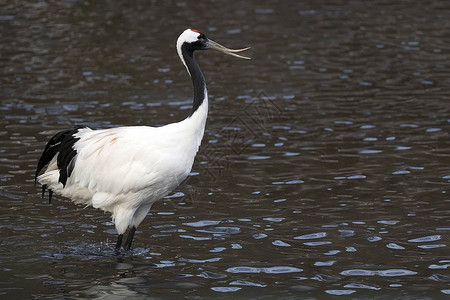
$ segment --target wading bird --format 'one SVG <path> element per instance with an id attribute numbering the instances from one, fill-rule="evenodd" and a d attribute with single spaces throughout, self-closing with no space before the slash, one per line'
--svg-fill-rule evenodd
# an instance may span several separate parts
<path id="1" fill-rule="evenodd" d="M 191 169 L 202 139 L 208 112 L 208 96 L 204 77 L 194 57 L 194 51 L 199 50 L 213 49 L 236 57 L 248 59 L 250 58 L 236 54 L 249 48 L 232 50 L 210 40 L 198 30 L 187 29 L 179 36 L 176 46 L 179 57 L 186 68 L 192 80 L 194 93 L 192 110 L 185 120 L 160 127 L 138 126 L 130 126 L 99 130 L 93 130 L 87 127 L 79 127 L 59 132 L 49 140 L 38 163 L 35 180 L 42 184 L 42 196 L 48 188 L 50 203 L 53 193 L 67 197 L 77 204 L 94 207 L 111 213 L 118 235 L 116 246 L 116 253 L 121 249 L 124 233 L 129 230 L 128 237 L 124 244 L 125 251 L 130 249 L 136 229 L 148 213 L 153 203 L 170 193 L 187 177 Z M 48 165 L 43 173 L 38 175 L 46 165 Z"/>

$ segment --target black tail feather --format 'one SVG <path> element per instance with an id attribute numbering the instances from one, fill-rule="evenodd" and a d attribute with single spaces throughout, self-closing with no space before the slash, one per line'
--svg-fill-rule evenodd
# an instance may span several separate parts
<path id="1" fill-rule="evenodd" d="M 57 155 L 57 165 L 60 172 L 59 182 L 60 182 L 65 186 L 67 179 L 70 175 L 73 169 L 74 165 L 72 161 L 78 152 L 73 148 L 74 144 L 80 139 L 73 136 L 84 126 L 78 126 L 76 128 L 59 132 L 51 138 L 46 145 L 42 154 L 38 162 L 37 168 L 35 174 L 35 184 L 39 174 L 44 167 Z M 51 190 L 49 190 L 49 199 L 51 202 Z M 45 193 L 45 189 L 43 189 L 43 194 Z"/>

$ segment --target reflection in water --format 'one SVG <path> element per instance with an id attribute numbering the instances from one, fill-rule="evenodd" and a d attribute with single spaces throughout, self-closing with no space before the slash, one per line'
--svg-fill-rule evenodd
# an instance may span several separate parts
<path id="1" fill-rule="evenodd" d="M 439 298 L 450 293 L 448 185 L 450 178 L 448 166 L 449 140 L 448 46 L 446 37 L 446 1 L 427 2 L 325 3 L 292 3 L 284 6 L 274 2 L 217 3 L 197 2 L 124 4 L 104 1 L 12 2 L 5 4 L 0 14 L 1 39 L 2 141 L 0 167 L 1 295 L 18 298 L 153 298 L 306 297 L 317 300 L 332 295 L 373 298 L 418 297 Z M 142 226 L 150 227 L 137 234 L 134 252 L 113 256 L 115 229 L 107 216 L 100 212 L 77 207 L 61 197 L 51 205 L 42 200 L 33 185 L 33 171 L 44 143 L 55 131 L 81 124 L 99 128 L 127 125 L 158 125 L 183 119 L 189 113 L 191 88 L 174 50 L 174 40 L 188 25 L 207 32 L 229 45 L 251 44 L 252 60 L 244 70 L 222 56 L 198 57 L 208 81 L 212 107 L 200 153 L 188 180 L 173 194 L 158 204 Z"/>

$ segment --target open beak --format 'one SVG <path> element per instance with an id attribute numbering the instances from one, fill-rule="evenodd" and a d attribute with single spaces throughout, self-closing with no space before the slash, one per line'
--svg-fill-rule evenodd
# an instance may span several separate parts
<path id="1" fill-rule="evenodd" d="M 239 49 L 230 49 L 223 46 L 211 40 L 207 40 L 206 45 L 207 43 L 207 49 L 211 49 L 219 51 L 229 55 L 244 59 L 252 59 L 249 57 L 243 56 L 235 53 L 237 52 L 241 52 L 250 49 L 250 47 Z"/>

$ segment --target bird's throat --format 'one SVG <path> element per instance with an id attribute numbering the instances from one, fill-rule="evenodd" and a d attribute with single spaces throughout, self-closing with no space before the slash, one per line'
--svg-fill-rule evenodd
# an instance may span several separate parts
<path id="1" fill-rule="evenodd" d="M 193 50 L 189 48 L 187 44 L 184 44 L 181 48 L 183 62 L 185 65 L 191 77 L 193 88 L 194 95 L 193 100 L 193 104 L 190 116 L 194 115 L 194 114 L 203 103 L 206 99 L 207 102 L 206 84 L 205 79 L 199 66 L 195 59 Z"/>

